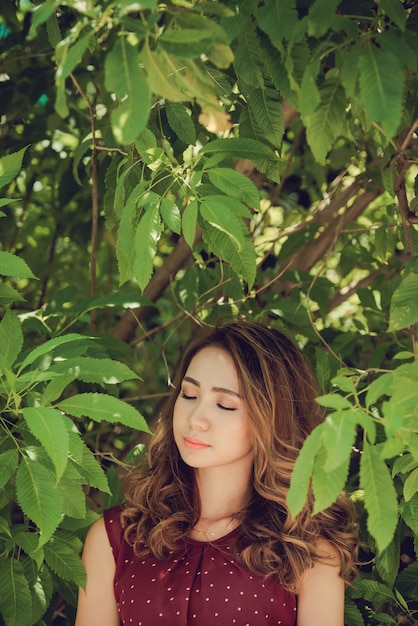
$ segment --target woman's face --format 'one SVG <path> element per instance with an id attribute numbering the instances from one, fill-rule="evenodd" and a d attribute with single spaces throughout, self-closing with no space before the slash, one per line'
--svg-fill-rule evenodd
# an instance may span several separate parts
<path id="1" fill-rule="evenodd" d="M 193 468 L 229 467 L 242 465 L 247 471 L 252 467 L 253 449 L 247 410 L 241 395 L 237 373 L 231 357 L 228 353 L 218 347 L 212 346 L 203 349 L 194 356 L 181 383 L 181 390 L 174 406 L 173 423 L 174 438 L 183 461 Z"/>

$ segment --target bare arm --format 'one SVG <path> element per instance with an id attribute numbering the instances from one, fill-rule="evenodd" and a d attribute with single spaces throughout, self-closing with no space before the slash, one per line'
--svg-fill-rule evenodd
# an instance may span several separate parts
<path id="1" fill-rule="evenodd" d="M 333 548 L 326 541 L 320 547 L 322 553 L 326 556 L 331 557 L 324 562 L 318 562 L 310 569 L 305 571 L 298 586 L 298 603 L 297 626 L 344 626 L 344 597 L 345 587 L 344 582 L 340 575 L 340 561 Z"/>
<path id="2" fill-rule="evenodd" d="M 101 518 L 92 525 L 87 535 L 82 558 L 87 574 L 87 582 L 86 591 L 80 588 L 75 626 L 120 626 L 113 586 L 113 581 L 115 573 L 115 562 L 106 531 L 104 520 Z"/>

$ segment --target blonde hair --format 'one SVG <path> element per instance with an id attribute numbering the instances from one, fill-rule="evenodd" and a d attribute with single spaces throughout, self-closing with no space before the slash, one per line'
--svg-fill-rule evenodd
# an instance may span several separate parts
<path id="1" fill-rule="evenodd" d="M 183 462 L 174 441 L 172 423 L 173 410 L 182 380 L 194 356 L 205 347 L 216 346 L 226 351 L 234 362 L 240 383 L 240 392 L 247 407 L 254 445 L 254 459 L 252 496 L 247 508 L 239 513 L 241 550 L 235 556 L 244 566 L 255 573 L 276 578 L 288 589 L 293 589 L 304 570 L 320 559 L 317 549 L 319 540 L 326 539 L 331 543 L 341 560 L 341 575 L 348 581 L 354 577 L 357 539 L 353 531 L 353 506 L 343 493 L 329 509 L 312 516 L 312 496 L 295 520 L 291 516 L 285 503 L 296 458 L 307 436 L 323 418 L 322 410 L 315 400 L 318 390 L 310 367 L 302 352 L 290 338 L 276 329 L 250 321 L 237 321 L 219 325 L 198 335 L 187 347 L 178 369 L 173 392 L 161 413 L 158 425 L 148 450 L 148 467 L 134 468 L 127 478 L 125 487 L 126 507 L 122 515 L 126 537 L 133 545 L 137 555 L 152 554 L 161 560 L 177 549 L 200 517 L 200 503 L 192 469 Z"/>

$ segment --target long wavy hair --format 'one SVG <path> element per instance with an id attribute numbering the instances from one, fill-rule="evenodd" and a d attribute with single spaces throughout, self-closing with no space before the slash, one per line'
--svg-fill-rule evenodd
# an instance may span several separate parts
<path id="1" fill-rule="evenodd" d="M 151 554 L 160 559 L 167 558 L 170 552 L 176 551 L 200 518 L 200 500 L 193 469 L 183 462 L 176 446 L 173 434 L 173 411 L 182 380 L 194 356 L 205 347 L 214 346 L 226 351 L 233 360 L 240 384 L 240 392 L 247 407 L 254 448 L 252 496 L 246 509 L 237 514 L 240 524 L 239 552 L 236 557 L 242 565 L 255 573 L 277 579 L 288 589 L 294 590 L 301 573 L 321 558 L 317 546 L 321 539 L 327 539 L 341 559 L 341 574 L 347 582 L 355 576 L 357 540 L 354 530 L 354 508 L 346 495 L 342 494 L 332 506 L 317 515 L 312 515 L 312 495 L 294 520 L 287 509 L 286 498 L 296 458 L 307 436 L 323 419 L 322 409 L 315 400 L 318 390 L 312 371 L 302 352 L 288 336 L 274 328 L 249 321 L 235 321 L 218 325 L 201 333 L 191 341 L 184 353 L 177 371 L 173 392 L 161 412 L 156 430 L 149 446 L 146 466 L 132 468 L 125 482 L 126 505 L 122 513 L 126 539 L 132 544 L 137 555 Z"/>

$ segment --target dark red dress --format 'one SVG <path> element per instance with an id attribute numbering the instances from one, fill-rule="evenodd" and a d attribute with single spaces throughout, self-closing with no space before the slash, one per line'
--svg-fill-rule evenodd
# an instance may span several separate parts
<path id="1" fill-rule="evenodd" d="M 209 543 L 188 539 L 180 551 L 175 553 L 165 562 L 150 556 L 139 560 L 124 539 L 119 518 L 121 507 L 115 507 L 104 512 L 105 523 L 116 564 L 114 590 L 122 626 L 277 626 L 296 626 L 296 597 L 278 584 L 251 573 L 236 563 L 231 552 L 239 533 L 238 529 L 219 539 Z"/>

